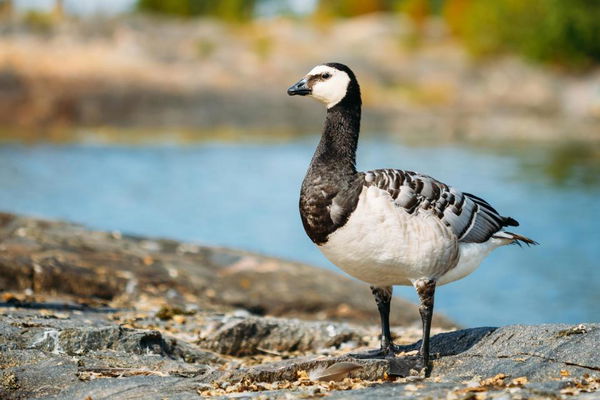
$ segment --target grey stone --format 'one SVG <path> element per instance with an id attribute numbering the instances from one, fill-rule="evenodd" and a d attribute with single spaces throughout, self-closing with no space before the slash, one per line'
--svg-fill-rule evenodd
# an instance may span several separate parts
<path id="1" fill-rule="evenodd" d="M 89 398 L 96 400 L 110 400 L 114 399 L 125 400 L 169 399 L 173 400 L 198 399 L 199 397 L 194 387 L 186 384 L 185 378 L 150 376 L 133 377 L 116 379 L 99 379 L 84 383 L 79 383 L 70 388 L 55 395 L 40 398 L 46 400 L 79 400 Z"/>
<path id="2" fill-rule="evenodd" d="M 201 342 L 201 346 L 223 354 L 238 356 L 247 356 L 267 351 L 278 352 L 289 352 L 298 351 L 303 352 L 312 351 L 316 352 L 331 347 L 339 348 L 341 344 L 351 342 L 356 346 L 364 345 L 362 337 L 368 333 L 356 328 L 351 328 L 346 325 L 329 322 L 311 322 L 294 319 L 288 319 L 261 317 L 249 317 L 245 318 L 232 318 Z"/>
<path id="3" fill-rule="evenodd" d="M 68 357 L 35 350 L 24 351 L 20 350 L 2 350 L 0 357 L 1 376 L 0 399 L 19 399 L 34 398 L 59 392 L 78 382 L 77 375 L 77 362 Z"/>
<path id="4" fill-rule="evenodd" d="M 141 238 L 85 230 L 75 225 L 0 214 L 0 289 L 8 290 L 0 307 L 0 399 L 40 398 L 74 400 L 86 399 L 191 399 L 208 392 L 224 398 L 252 398 L 269 399 L 322 396 L 324 389 L 330 399 L 370 399 L 396 397 L 411 399 L 472 399 L 477 394 L 491 399 L 532 398 L 597 398 L 600 387 L 600 324 L 486 327 L 446 332 L 431 337 L 432 369 L 429 378 L 418 374 L 394 380 L 390 375 L 403 365 L 401 356 L 393 360 L 353 360 L 346 352 L 377 341 L 374 331 L 351 324 L 375 321 L 377 317 L 368 288 L 327 271 L 238 251 L 204 247 L 167 240 Z M 397 341 L 407 343 L 418 334 L 418 328 L 403 328 Z M 411 311 L 395 315 L 405 327 L 416 321 Z M 317 380 L 327 373 L 338 382 L 331 385 Z M 418 342 L 404 347 L 407 352 L 420 348 Z M 452 325 L 442 318 L 440 326 Z"/>
<path id="5" fill-rule="evenodd" d="M 560 324 L 536 325 L 535 326 L 519 325 L 501 327 L 484 336 L 465 351 L 452 355 L 452 351 L 445 353 L 451 356 L 439 358 L 434 365 L 432 376 L 447 376 L 447 371 L 460 378 L 466 378 L 474 376 L 491 376 L 501 373 L 513 376 L 526 376 L 531 380 L 541 380 L 560 377 L 560 370 L 567 370 L 572 377 L 580 377 L 588 373 L 597 373 L 600 369 L 600 324 L 585 324 L 585 332 L 564 336 L 564 332 L 578 327 Z M 452 342 L 451 338 L 459 333 L 446 334 L 449 340 L 438 339 L 447 342 Z"/>
<path id="6" fill-rule="evenodd" d="M 600 384 L 600 324 L 569 325 L 509 326 L 498 328 L 477 328 L 439 334 L 432 338 L 433 364 L 430 378 L 417 375 L 387 383 L 390 360 L 355 360 L 347 355 L 328 356 L 332 347 L 347 339 L 351 345 L 365 333 L 362 328 L 342 324 L 250 316 L 245 317 L 211 314 L 210 318 L 197 315 L 183 326 L 191 331 L 202 330 L 202 324 L 220 323 L 204 339 L 187 341 L 164 334 L 169 323 L 155 317 L 148 317 L 147 324 L 157 324 L 154 330 L 123 327 L 105 314 L 74 312 L 42 315 L 39 311 L 7 309 L 0 316 L 0 398 L 13 399 L 35 398 L 80 399 L 90 396 L 94 399 L 191 398 L 210 388 L 255 383 L 275 384 L 275 390 L 239 393 L 237 389 L 223 398 L 279 398 L 287 396 L 310 396 L 319 394 L 318 382 L 285 390 L 277 389 L 277 384 L 297 381 L 302 371 L 309 373 L 338 365 L 336 379 L 349 378 L 372 382 L 368 388 L 329 392 L 328 397 L 335 399 L 398 397 L 410 399 L 442 398 L 465 399 L 483 390 L 489 398 L 563 398 L 562 390 L 580 386 L 587 379 Z M 270 352 L 284 354 L 282 361 L 243 366 L 244 359 L 258 355 L 263 346 Z M 239 362 L 227 361 L 201 347 L 237 355 Z M 471 391 L 473 386 L 497 375 L 499 383 L 488 383 Z M 339 371 L 352 362 L 345 375 Z M 591 390 L 597 390 L 598 386 L 583 385 Z M 405 350 L 419 347 L 417 342 Z M 522 383 L 511 383 L 519 377 Z M 586 397 L 584 390 L 576 395 Z"/>
<path id="7" fill-rule="evenodd" d="M 585 328 L 559 324 L 530 326 L 518 325 L 499 328 L 476 328 L 436 335 L 432 339 L 432 349 L 436 354 L 430 378 L 416 376 L 407 381 L 377 384 L 369 388 L 329 393 L 328 397 L 334 399 L 372 399 L 398 397 L 410 399 L 447 398 L 449 392 L 457 399 L 470 398 L 479 391 L 469 391 L 469 384 L 497 376 L 504 377 L 499 380 L 502 384 L 488 384 L 480 389 L 490 396 L 501 398 L 528 398 L 534 396 L 549 398 L 561 398 L 561 390 L 589 377 L 599 383 L 594 390 L 600 387 L 600 353 L 597 348 L 600 341 L 600 324 L 585 324 Z M 345 356 L 328 358 L 310 357 L 283 361 L 239 370 L 223 375 L 208 374 L 202 379 L 224 380 L 228 382 L 238 382 L 244 379 L 256 382 L 273 382 L 294 380 L 300 370 L 309 371 L 352 359 Z M 352 360 L 364 367 L 348 373 L 348 377 L 373 381 L 384 378 L 389 368 L 388 360 Z M 517 378 L 526 379 L 524 384 L 512 383 Z M 282 395 L 280 391 L 272 394 L 273 398 Z M 563 333 L 577 331 L 578 333 L 567 335 Z M 250 398 L 259 394 L 247 393 Z M 407 348 L 418 347 L 417 343 Z"/>
<path id="8" fill-rule="evenodd" d="M 376 307 L 368 286 L 333 272 L 302 264 L 235 250 L 196 245 L 165 239 L 152 239 L 112 233 L 89 231 L 78 225 L 56 221 L 48 221 L 0 212 L 0 290 L 23 291 L 28 290 L 39 296 L 54 294 L 68 296 L 77 301 L 53 305 L 57 308 L 85 310 L 85 308 L 110 305 L 114 307 L 141 308 L 147 298 L 161 298 L 173 305 L 193 304 L 199 308 L 223 311 L 243 308 L 254 314 L 376 324 L 379 318 Z M 391 316 L 392 325 L 420 325 L 420 318 L 416 306 L 403 299 L 395 298 Z M 457 325 L 437 313 L 433 325 L 449 328 Z M 33 308 L 40 306 L 33 301 L 18 305 Z"/>

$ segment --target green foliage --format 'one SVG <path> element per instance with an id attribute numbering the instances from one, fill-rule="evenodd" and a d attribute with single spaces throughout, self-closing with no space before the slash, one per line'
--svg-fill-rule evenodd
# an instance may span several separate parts
<path id="1" fill-rule="evenodd" d="M 257 0 L 137 0 L 136 8 L 140 11 L 149 12 L 159 14 L 185 17 L 204 16 L 209 16 L 231 21 L 243 21 L 252 18 Z"/>
<path id="2" fill-rule="evenodd" d="M 24 14 L 23 18 L 23 22 L 33 30 L 42 33 L 47 33 L 51 31 L 55 24 L 55 21 L 51 13 L 44 12 L 31 10 Z"/>
<path id="3" fill-rule="evenodd" d="M 333 17 L 352 17 L 374 12 L 391 11 L 395 2 L 396 1 L 384 0 L 319 0 L 317 7 L 317 14 Z"/>
<path id="4" fill-rule="evenodd" d="M 444 0 L 319 0 L 317 6 L 316 12 L 319 14 L 325 14 L 329 16 L 342 17 L 352 17 L 364 14 L 376 12 L 405 12 L 412 15 L 417 13 L 419 18 L 424 12 L 428 15 L 432 13 L 439 13 L 441 9 Z"/>
<path id="5" fill-rule="evenodd" d="M 600 1 L 591 0 L 447 0 L 444 14 L 452 30 L 462 38 L 471 51 L 477 55 L 486 55 L 506 51 L 516 52 L 531 60 L 554 63 L 575 67 L 584 67 L 600 63 Z"/>

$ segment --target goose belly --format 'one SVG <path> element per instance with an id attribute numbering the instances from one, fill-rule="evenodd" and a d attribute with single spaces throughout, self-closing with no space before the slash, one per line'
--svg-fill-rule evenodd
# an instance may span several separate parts
<path id="1" fill-rule="evenodd" d="M 422 211 L 416 214 L 409 214 L 405 209 L 394 204 L 393 200 L 388 193 L 375 187 L 365 187 L 361 193 L 355 210 L 344 225 L 329 235 L 326 242 L 319 247 L 323 254 L 334 264 L 353 277 L 371 284 L 380 286 L 399 285 L 410 285 L 415 280 L 422 278 L 437 279 L 455 266 L 458 260 L 458 246 L 455 236 L 435 215 Z"/>
<path id="2" fill-rule="evenodd" d="M 461 279 L 476 270 L 484 259 L 495 249 L 506 244 L 511 243 L 509 241 L 493 237 L 482 243 L 459 243 L 459 260 L 456 266 L 439 278 L 438 285 L 442 285 Z"/>

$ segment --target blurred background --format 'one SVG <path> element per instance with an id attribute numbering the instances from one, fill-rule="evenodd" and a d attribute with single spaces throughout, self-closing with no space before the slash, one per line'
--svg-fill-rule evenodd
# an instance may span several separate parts
<path id="1" fill-rule="evenodd" d="M 502 213 L 522 222 L 517 231 L 542 243 L 534 248 L 505 247 L 494 252 L 472 276 L 439 289 L 435 307 L 465 326 L 523 323 L 600 321 L 600 24 L 600 3 L 587 0 L 219 0 L 0 0 L 0 210 L 79 222 L 91 227 L 245 249 L 334 269 L 304 235 L 297 210 L 299 187 L 318 139 L 325 109 L 315 101 L 287 97 L 285 89 L 317 64 L 335 60 L 349 65 L 359 77 L 365 105 L 358 163 L 360 169 L 390 167 L 420 171 L 487 199 Z M 396 294 L 416 300 L 412 288 L 396 288 Z"/>

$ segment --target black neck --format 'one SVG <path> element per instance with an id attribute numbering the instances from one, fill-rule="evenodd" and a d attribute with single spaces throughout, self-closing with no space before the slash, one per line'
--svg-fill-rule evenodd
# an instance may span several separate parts
<path id="1" fill-rule="evenodd" d="M 356 151 L 360 128 L 361 110 L 360 98 L 357 102 L 342 101 L 336 105 L 328 109 L 322 137 L 314 155 L 311 165 L 312 168 L 322 165 L 329 166 L 337 173 L 345 173 L 354 174 L 356 171 Z"/>

